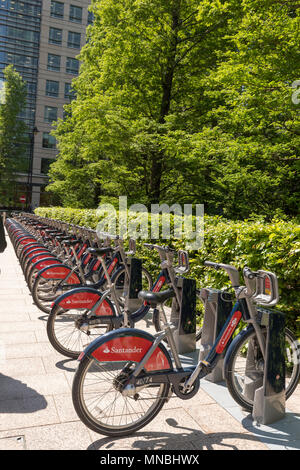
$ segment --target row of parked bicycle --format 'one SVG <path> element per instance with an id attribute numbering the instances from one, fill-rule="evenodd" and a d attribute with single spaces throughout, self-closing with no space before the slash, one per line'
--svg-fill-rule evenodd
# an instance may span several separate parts
<path id="1" fill-rule="evenodd" d="M 123 436 L 142 428 L 156 416 L 166 401 L 175 396 L 184 399 L 192 398 L 198 391 L 201 379 L 212 372 L 220 360 L 224 358 L 224 375 L 228 389 L 236 402 L 249 411 L 253 409 L 255 387 L 263 382 L 266 352 L 266 328 L 261 321 L 264 307 L 275 305 L 278 301 L 277 276 L 263 271 L 243 270 L 244 285 L 240 285 L 240 273 L 234 266 L 210 262 L 205 263 L 208 267 L 226 270 L 233 288 L 235 300 L 215 342 L 202 360 L 186 366 L 181 354 L 181 347 L 187 337 L 191 349 L 200 347 L 202 314 L 197 311 L 194 293 L 201 299 L 201 291 L 194 289 L 193 282 L 187 285 L 184 280 L 189 269 L 188 252 L 181 250 L 177 253 L 171 247 L 145 244 L 148 249 L 156 250 L 160 259 L 160 271 L 154 283 L 148 271 L 136 257 L 136 241 L 130 240 L 127 252 L 122 239 L 105 234 L 100 235 L 88 228 L 27 214 L 17 213 L 6 220 L 6 228 L 12 242 L 34 302 L 47 315 L 47 332 L 50 343 L 59 352 L 67 357 L 80 360 L 72 385 L 72 396 L 75 409 L 81 420 L 94 431 L 110 436 Z M 286 328 L 284 336 L 286 368 L 281 378 L 287 399 L 293 393 L 299 381 L 300 372 L 298 343 L 292 332 Z M 236 334 L 241 323 L 245 328 Z M 175 267 L 175 256 L 179 261 Z M 167 301 L 171 307 L 165 308 Z"/>

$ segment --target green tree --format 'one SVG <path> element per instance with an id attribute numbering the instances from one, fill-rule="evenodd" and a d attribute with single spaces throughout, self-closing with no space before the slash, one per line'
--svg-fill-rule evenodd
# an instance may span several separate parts
<path id="1" fill-rule="evenodd" d="M 276 209 L 295 216 L 299 203 L 297 172 L 299 160 L 299 109 L 292 101 L 292 84 L 299 70 L 299 9 L 295 2 L 272 0 L 196 0 L 102 0 L 93 2 L 94 24 L 89 30 L 89 40 L 81 53 L 82 67 L 74 85 L 78 97 L 69 106 L 69 116 L 66 121 L 60 121 L 56 131 L 60 152 L 58 160 L 52 165 L 50 189 L 63 195 L 63 202 L 79 207 L 96 205 L 98 195 L 103 199 L 126 194 L 131 202 L 138 201 L 149 205 L 155 202 L 202 202 L 210 214 L 223 213 L 232 218 L 244 218 L 255 212 L 270 216 Z M 76 196 L 73 189 L 77 186 L 82 188 Z"/>
<path id="2" fill-rule="evenodd" d="M 26 127 L 23 121 L 19 118 L 19 114 L 25 106 L 26 98 L 26 85 L 19 73 L 15 71 L 14 66 L 10 65 L 4 69 L 4 89 L 1 94 L 2 98 L 0 106 L 0 205 L 7 205 L 12 204 L 14 173 L 17 170 L 18 160 L 24 153 L 24 138 Z"/>
<path id="3" fill-rule="evenodd" d="M 202 108 L 207 106 L 207 102 L 200 103 L 203 94 L 198 77 L 206 73 L 207 69 L 215 66 L 217 58 L 213 51 L 213 45 L 218 45 L 218 49 L 222 48 L 224 30 L 232 13 L 218 1 L 202 2 L 207 14 L 204 20 L 197 20 L 199 2 L 195 0 L 142 1 L 122 0 L 115 1 L 107 0 L 93 3 L 95 18 L 94 24 L 89 33 L 89 39 L 80 56 L 82 63 L 79 77 L 74 84 L 78 98 L 69 106 L 70 114 L 66 122 L 59 121 L 56 134 L 59 143 L 60 157 L 52 166 L 51 175 L 54 183 L 49 187 L 54 191 L 67 194 L 70 180 L 78 181 L 79 169 L 88 172 L 87 167 L 91 167 L 91 178 L 101 184 L 104 195 L 128 194 L 129 199 L 147 203 L 158 202 L 165 191 L 164 173 L 174 172 L 175 159 L 166 153 L 164 146 L 165 137 L 173 126 L 168 117 L 175 114 L 184 126 L 184 111 L 196 103 Z M 166 183 L 168 187 L 174 183 L 174 179 Z"/>

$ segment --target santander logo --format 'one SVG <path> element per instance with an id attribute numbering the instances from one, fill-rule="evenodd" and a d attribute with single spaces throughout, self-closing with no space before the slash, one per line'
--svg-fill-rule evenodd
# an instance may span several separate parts
<path id="1" fill-rule="evenodd" d="M 142 352 L 142 348 L 137 348 L 136 346 L 132 348 L 117 348 L 113 346 L 110 350 L 107 345 L 103 351 L 103 353 L 108 354 L 108 353 L 115 354 L 121 354 L 128 353 L 132 354 L 136 353 L 140 353 Z"/>

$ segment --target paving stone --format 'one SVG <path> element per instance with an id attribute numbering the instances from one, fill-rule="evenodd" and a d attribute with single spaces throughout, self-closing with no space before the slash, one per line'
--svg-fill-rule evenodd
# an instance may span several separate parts
<path id="1" fill-rule="evenodd" d="M 91 438 L 86 428 L 80 421 L 74 422 L 32 427 L 28 427 L 20 430 L 25 437 L 27 450 L 80 450 L 93 449 Z"/>
<path id="2" fill-rule="evenodd" d="M 7 376 L 0 373 L 0 401 L 12 399 L 26 398 L 39 395 L 70 393 L 70 388 L 68 383 L 63 374 L 31 375 L 18 377 L 18 379 Z"/>
<path id="3" fill-rule="evenodd" d="M 0 428 L 1 431 L 6 430 L 14 430 L 31 426 L 37 429 L 41 426 L 52 424 L 56 424 L 60 422 L 59 416 L 58 416 L 55 404 L 52 396 L 33 396 L 22 399 L 12 400 L 8 399 L 4 401 L 0 400 L 0 411 L 1 415 Z"/>
<path id="4" fill-rule="evenodd" d="M 0 322 L 2 323 L 3 321 L 8 322 L 12 324 L 12 323 L 30 321 L 30 317 L 29 313 L 25 313 L 5 312 L 1 312 L 0 315 Z"/>
<path id="5" fill-rule="evenodd" d="M 74 408 L 71 393 L 67 393 L 69 394 L 57 395 L 53 396 L 57 411 L 60 421 L 62 422 L 79 421 L 79 418 Z"/>
<path id="6" fill-rule="evenodd" d="M 8 359 L 13 358 L 22 358 L 41 357 L 49 355 L 53 351 L 49 344 L 43 343 L 31 343 L 29 344 L 7 345 L 6 350 L 6 356 Z"/>
<path id="7" fill-rule="evenodd" d="M 156 418 L 141 430 L 132 435 L 117 440 L 105 437 L 90 430 L 90 432 L 95 448 L 101 450 L 105 450 L 108 448 L 112 450 L 121 449 L 144 450 L 193 450 L 192 441 L 204 439 L 205 435 L 195 421 L 188 415 L 186 411 L 181 409 L 167 410 L 163 409 Z"/>
<path id="8" fill-rule="evenodd" d="M 2 331 L 0 334 L 0 341 L 7 345 L 10 344 L 24 344 L 35 343 L 36 341 L 36 337 L 33 331 L 25 331 L 25 335 L 23 331 L 14 331 L 11 327 L 11 331 L 8 331 L 4 333 Z M 17 325 L 15 325 L 15 328 L 17 328 Z"/>
<path id="9" fill-rule="evenodd" d="M 199 400 L 198 404 L 194 404 L 189 407 L 187 411 L 199 425 L 203 430 L 206 434 L 214 432 L 220 433 L 225 432 L 229 429 L 234 433 L 245 433 L 249 431 L 246 429 L 226 411 L 217 404 L 216 403 L 205 405 L 203 405 Z"/>
<path id="10" fill-rule="evenodd" d="M 1 374 L 11 377 L 17 377 L 33 375 L 38 375 L 46 373 L 42 359 L 42 358 L 37 357 L 35 358 L 30 358 L 30 361 L 26 358 L 16 359 L 7 359 L 1 363 Z"/>
<path id="11" fill-rule="evenodd" d="M 40 330 L 44 331 L 44 327 L 42 323 L 40 321 L 36 320 L 37 321 L 17 322 L 13 330 L 15 332 L 23 332 L 24 338 L 28 332 L 36 330 Z M 12 326 L 11 322 L 0 322 L 0 334 L 5 333 L 8 335 L 12 332 Z"/>
<path id="12" fill-rule="evenodd" d="M 25 443 L 24 436 L 10 436 L 12 437 L 2 438 L 0 440 L 0 450 L 14 450 L 12 451 L 19 450 L 25 450 Z"/>

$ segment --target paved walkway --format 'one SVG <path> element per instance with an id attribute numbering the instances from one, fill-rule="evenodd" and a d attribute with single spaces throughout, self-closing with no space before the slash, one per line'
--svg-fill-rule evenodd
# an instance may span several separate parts
<path id="1" fill-rule="evenodd" d="M 0 450 L 20 449 L 67 450 L 81 450 L 85 449 L 104 450 L 204 450 L 208 449 L 221 450 L 262 450 L 287 448 L 300 449 L 300 387 L 287 404 L 289 409 L 285 418 L 272 426 L 254 426 L 251 417 L 239 409 L 229 395 L 224 384 L 218 385 L 203 381 L 199 393 L 191 400 L 183 401 L 173 397 L 159 415 L 146 427 L 132 436 L 115 440 L 93 433 L 80 422 L 73 408 L 71 397 L 71 387 L 72 379 L 77 363 L 55 352 L 49 343 L 46 333 L 46 315 L 34 305 L 10 241 L 7 236 L 8 247 L 0 257 Z"/>

